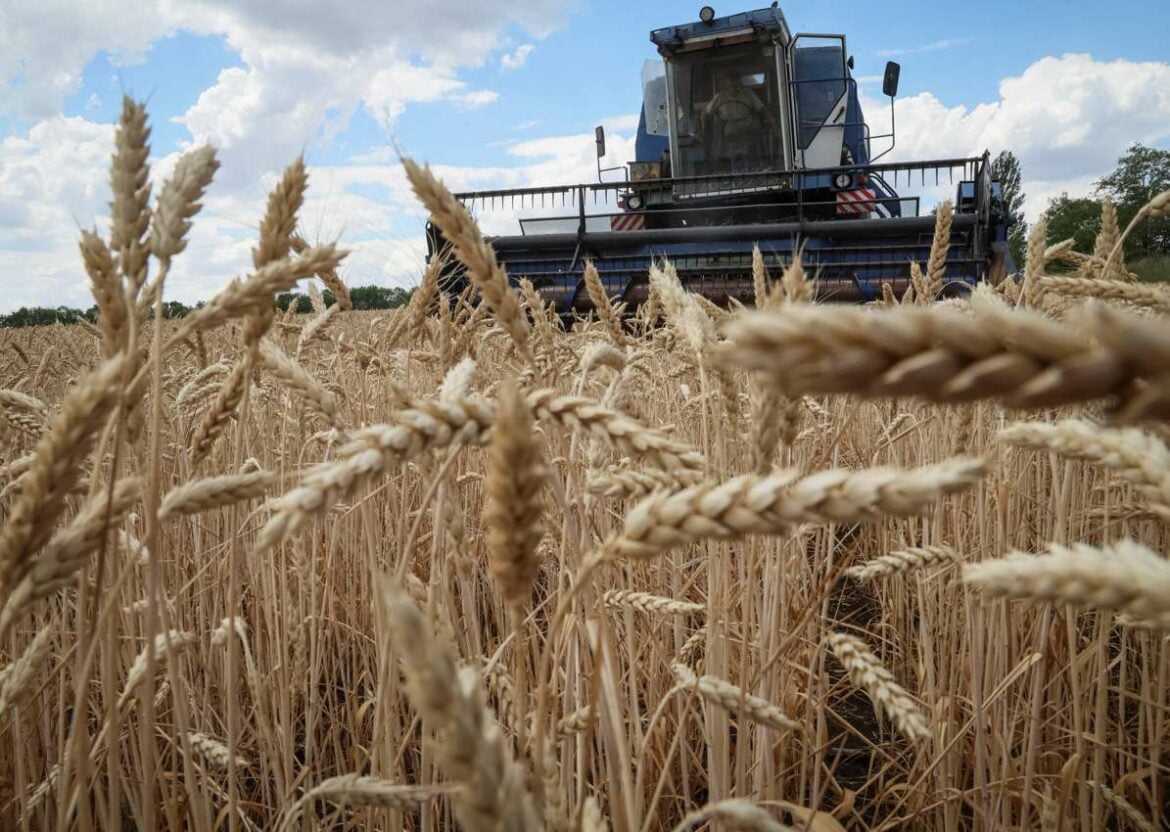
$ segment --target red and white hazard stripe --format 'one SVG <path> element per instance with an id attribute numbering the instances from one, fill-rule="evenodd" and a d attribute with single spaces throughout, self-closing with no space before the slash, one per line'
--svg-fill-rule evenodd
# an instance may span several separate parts
<path id="1" fill-rule="evenodd" d="M 871 189 L 861 188 L 852 190 L 838 191 L 836 199 L 838 215 L 855 216 L 866 216 L 874 210 L 874 203 L 877 194 Z"/>
<path id="2" fill-rule="evenodd" d="M 619 231 L 642 230 L 645 228 L 645 219 L 643 213 L 629 212 L 611 216 L 610 221 L 611 231 Z"/>
<path id="3" fill-rule="evenodd" d="M 644 214 L 640 212 L 627 212 L 620 214 L 614 215 L 610 217 L 610 223 L 611 231 L 619 231 L 642 230 L 645 228 L 645 221 Z M 623 197 L 618 199 L 618 208 L 627 211 L 625 198 Z"/>

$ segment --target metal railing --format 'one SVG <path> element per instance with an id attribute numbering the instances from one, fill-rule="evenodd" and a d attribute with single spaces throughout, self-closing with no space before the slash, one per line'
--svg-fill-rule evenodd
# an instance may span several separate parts
<path id="1" fill-rule="evenodd" d="M 778 216 L 799 221 L 809 216 L 824 218 L 837 203 L 836 199 L 808 198 L 810 191 L 830 189 L 834 177 L 844 172 L 856 178 L 860 173 L 881 186 L 874 199 L 854 202 L 877 210 L 884 205 L 892 214 L 891 203 L 912 203 L 917 215 L 919 197 L 898 197 L 897 187 L 952 185 L 959 181 L 978 181 L 987 156 L 868 165 L 858 164 L 815 169 L 757 171 L 570 185 L 553 185 L 457 193 L 456 197 L 471 210 L 563 210 L 547 216 L 517 218 L 524 223 L 559 223 L 563 229 L 573 222 L 577 233 L 583 233 L 599 222 L 634 215 L 687 225 L 712 211 L 773 209 Z M 639 193 L 648 205 L 636 211 L 618 208 L 618 200 Z M 781 195 L 781 199 L 759 200 L 763 195 Z M 602 207 L 601 211 L 590 211 L 590 207 Z"/>

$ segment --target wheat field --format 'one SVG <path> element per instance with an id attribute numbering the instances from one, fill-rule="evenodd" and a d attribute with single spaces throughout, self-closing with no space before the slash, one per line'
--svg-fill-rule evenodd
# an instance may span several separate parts
<path id="1" fill-rule="evenodd" d="M 113 153 L 110 233 L 83 232 L 79 248 L 100 312 L 98 323 L 0 331 L 0 829 L 567 830 L 1154 830 L 1167 825 L 1170 715 L 1170 335 L 1168 295 L 1132 282 L 1108 204 L 1094 253 L 1047 245 L 1040 224 L 1022 278 L 939 303 L 950 209 L 939 209 L 940 236 L 906 296 L 855 309 L 817 305 L 799 262 L 772 276 L 756 258 L 756 310 L 721 310 L 684 291 L 669 262 L 651 269 L 651 301 L 635 312 L 613 305 L 592 268 L 585 281 L 599 314 L 565 328 L 527 284 L 514 289 L 470 217 L 427 169 L 404 160 L 412 188 L 452 245 L 475 290 L 449 298 L 432 263 L 406 308 L 378 314 L 348 309 L 341 249 L 301 238 L 296 220 L 310 176 L 299 160 L 288 168 L 259 219 L 252 271 L 180 321 L 153 315 L 217 164 L 212 149 L 191 150 L 153 195 L 145 109 L 127 100 Z M 274 311 L 273 296 L 310 280 L 312 315 Z M 1169 193 L 1138 217 L 1165 215 Z"/>

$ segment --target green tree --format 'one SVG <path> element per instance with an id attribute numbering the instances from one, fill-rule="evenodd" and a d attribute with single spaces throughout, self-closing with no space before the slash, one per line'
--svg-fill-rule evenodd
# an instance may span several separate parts
<path id="1" fill-rule="evenodd" d="M 1098 196 L 1111 198 L 1117 208 L 1119 221 L 1123 229 L 1143 206 L 1157 195 L 1170 189 L 1170 150 L 1161 150 L 1134 143 L 1119 160 L 1116 169 L 1096 183 Z M 1126 242 L 1127 257 L 1137 258 L 1170 254 L 1170 218 L 1143 220 L 1129 235 Z"/>
<path id="2" fill-rule="evenodd" d="M 1010 151 L 1000 151 L 991 166 L 991 178 L 1000 183 L 1004 207 L 1015 220 L 1008 233 L 1008 247 L 1018 268 L 1023 266 L 1026 251 L 1027 225 L 1023 216 L 1023 206 L 1026 196 L 1022 189 L 1022 171 L 1018 158 Z"/>
<path id="3" fill-rule="evenodd" d="M 1101 209 L 1100 203 L 1095 199 L 1085 197 L 1074 198 L 1065 193 L 1051 201 L 1043 215 L 1047 223 L 1047 239 L 1050 244 L 1072 238 L 1075 242 L 1075 249 L 1082 252 L 1092 252 L 1096 236 L 1100 227 Z"/>

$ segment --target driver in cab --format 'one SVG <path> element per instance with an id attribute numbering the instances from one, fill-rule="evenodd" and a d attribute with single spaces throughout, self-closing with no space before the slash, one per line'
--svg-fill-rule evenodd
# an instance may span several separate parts
<path id="1" fill-rule="evenodd" d="M 743 87 L 733 72 L 725 71 L 717 77 L 715 94 L 702 111 L 704 126 L 708 132 L 712 156 L 729 164 L 744 161 L 759 154 L 754 152 L 761 142 L 763 129 L 771 123 L 771 115 L 755 93 Z"/>

